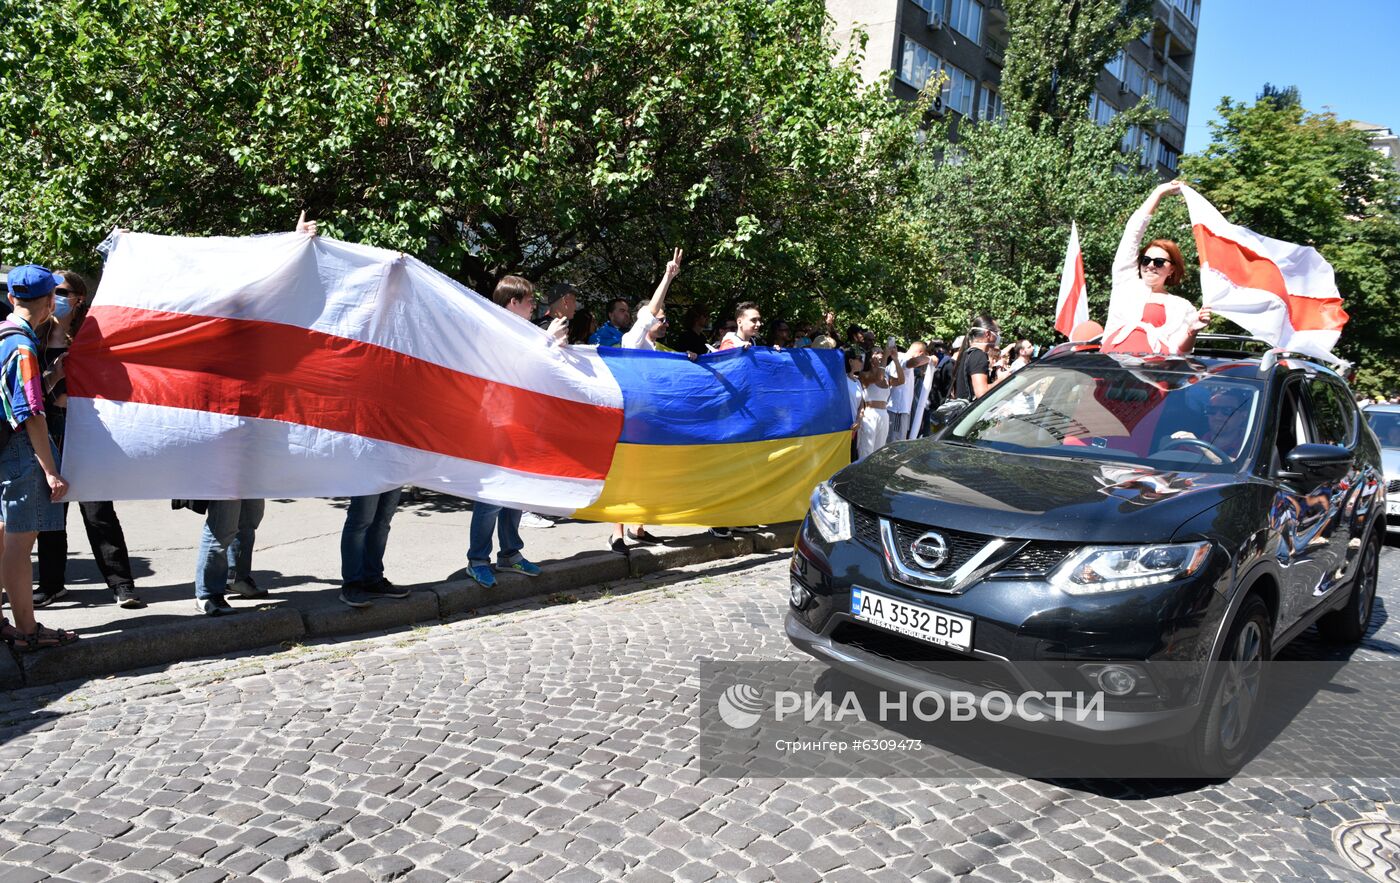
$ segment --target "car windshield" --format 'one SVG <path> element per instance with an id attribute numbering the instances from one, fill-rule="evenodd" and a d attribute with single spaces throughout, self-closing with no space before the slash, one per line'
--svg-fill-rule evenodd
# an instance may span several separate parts
<path id="1" fill-rule="evenodd" d="M 1368 422 L 1378 438 L 1382 446 L 1388 448 L 1400 448 L 1400 412 L 1366 411 L 1365 415 Z"/>
<path id="2" fill-rule="evenodd" d="M 1200 374 L 1108 366 L 1066 367 L 1046 365 L 1025 368 L 1012 375 L 961 416 L 944 438 L 1003 450 L 1146 465 L 1164 469 L 1236 470 L 1253 443 L 1263 387 L 1259 383 Z"/>

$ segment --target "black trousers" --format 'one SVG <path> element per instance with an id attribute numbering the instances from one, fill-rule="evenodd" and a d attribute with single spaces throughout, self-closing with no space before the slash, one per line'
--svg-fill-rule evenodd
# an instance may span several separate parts
<path id="1" fill-rule="evenodd" d="M 97 566 L 109 587 L 114 591 L 121 587 L 135 587 L 123 530 L 112 502 L 101 502 L 82 502 L 78 504 Z M 39 532 L 38 537 L 38 584 L 41 591 L 56 591 L 65 584 L 68 543 L 66 530 Z M 66 520 L 68 504 L 64 504 Z"/>

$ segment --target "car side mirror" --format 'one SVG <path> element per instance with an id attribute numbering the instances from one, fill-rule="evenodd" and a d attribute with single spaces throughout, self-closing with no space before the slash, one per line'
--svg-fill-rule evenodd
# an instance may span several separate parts
<path id="1" fill-rule="evenodd" d="M 1300 444 L 1293 448 L 1284 459 L 1284 466 L 1287 472 L 1305 479 L 1324 481 L 1331 481 L 1341 478 L 1351 469 L 1354 458 L 1351 451 L 1341 446 L 1322 444 Z"/>
<path id="2" fill-rule="evenodd" d="M 932 436 L 935 432 L 939 431 L 956 422 L 966 411 L 969 405 L 962 400 L 952 399 L 941 405 L 928 415 L 928 435 Z"/>

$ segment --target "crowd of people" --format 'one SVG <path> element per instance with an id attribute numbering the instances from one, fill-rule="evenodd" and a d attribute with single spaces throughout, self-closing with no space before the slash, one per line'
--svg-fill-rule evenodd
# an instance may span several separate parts
<path id="1" fill-rule="evenodd" d="M 560 282 L 539 297 L 531 281 L 513 274 L 498 281 L 490 299 L 503 310 L 544 327 L 548 346 L 592 345 L 687 353 L 692 360 L 706 353 L 759 345 L 842 350 L 852 413 L 852 459 L 865 458 L 891 441 L 925 436 L 939 409 L 973 400 L 1035 360 L 1041 348 L 1026 338 L 1003 341 L 1001 326 L 989 315 L 976 316 L 949 346 L 941 338 L 900 343 L 853 325 L 838 337 L 835 314 L 827 312 L 822 322 L 795 325 L 779 319 L 767 330 L 758 304 L 743 301 L 730 314 L 715 315 L 701 304 L 685 310 L 678 328 L 670 327 L 667 293 L 681 270 L 682 252 L 677 248 L 652 296 L 633 307 L 625 297 L 607 300 L 600 325 L 578 287 Z M 10 317 L 0 325 L 0 393 L 7 418 L 0 425 L 0 573 L 14 619 L 0 624 L 0 637 L 22 652 L 76 641 L 76 633 L 39 625 L 33 613 L 65 595 L 67 485 L 59 470 L 66 400 L 62 361 L 88 310 L 88 288 L 81 275 L 26 264 L 7 276 Z M 1113 264 L 1114 289 L 1108 321 L 1095 332 L 1104 353 L 1187 353 L 1212 313 L 1168 292 L 1187 272 L 1179 248 L 1169 239 L 1140 243 L 1161 198 L 1181 190 L 1174 182 L 1160 186 L 1128 222 Z M 264 500 L 173 501 L 204 516 L 193 582 L 198 611 L 212 617 L 233 611 L 226 595 L 255 599 L 267 594 L 252 578 L 252 558 Z M 408 594 L 384 575 L 384 555 L 401 488 L 350 500 L 341 537 L 341 601 L 354 609 Z M 520 526 L 552 527 L 550 518 L 474 501 L 467 556 L 469 577 L 489 589 L 500 570 L 537 577 L 540 567 L 524 557 Z M 120 607 L 141 608 L 121 526 L 111 502 L 82 502 L 79 509 L 99 568 Z M 613 525 L 606 546 L 617 555 L 629 555 L 631 544 L 657 542 L 644 525 Z M 317 225 L 302 217 L 297 231 L 314 237 Z M 37 543 L 39 584 L 34 590 L 31 556 Z"/>
<path id="2" fill-rule="evenodd" d="M 966 355 L 939 342 L 915 342 L 900 351 L 892 337 L 879 349 L 871 332 L 852 326 L 838 342 L 834 314 L 827 313 L 823 322 L 795 325 L 779 320 L 766 329 L 759 305 L 745 301 L 718 318 L 698 304 L 685 310 L 680 328 L 670 327 L 666 296 L 681 270 L 683 253 L 677 248 L 653 294 L 635 307 L 622 297 L 607 301 L 599 324 L 578 287 L 560 282 L 538 296 L 532 282 L 515 274 L 500 279 L 490 297 L 497 306 L 546 330 L 547 346 L 594 345 L 684 353 L 694 360 L 702 354 L 758 345 L 784 349 L 809 347 L 845 350 L 853 387 L 853 454 L 864 457 L 893 438 L 917 437 L 912 408 L 927 387 L 935 406 L 955 383 L 945 366 L 959 359 L 985 373 L 973 373 L 976 391 L 1034 355 L 1026 341 L 999 353 L 996 329 L 989 319 L 969 336 Z M 65 597 L 67 485 L 60 470 L 67 398 L 63 359 L 88 314 L 89 286 L 79 273 L 30 265 L 13 268 L 6 277 L 10 315 L 0 326 L 0 373 L 3 377 L 3 473 L 0 477 L 0 576 L 12 614 L 0 627 L 0 636 L 19 652 L 58 646 L 77 640 L 75 632 L 43 626 L 34 613 Z M 174 501 L 171 505 L 203 515 L 192 583 L 199 613 L 219 617 L 235 610 L 228 598 L 257 599 L 268 595 L 253 576 L 253 555 L 266 504 L 262 499 Z M 353 608 L 368 607 L 378 599 L 407 597 L 385 574 L 385 551 L 402 488 L 350 499 L 341 536 L 341 602 Z M 467 575 L 485 588 L 494 587 L 498 571 L 538 576 L 539 566 L 525 558 L 521 526 L 553 527 L 553 519 L 475 500 L 469 529 Z M 96 563 L 119 607 L 144 608 L 133 576 L 122 526 L 112 502 L 81 502 L 79 507 Z M 607 541 L 608 550 L 626 556 L 633 545 L 659 542 L 642 524 L 615 524 Z M 302 218 L 296 230 L 314 237 L 318 226 Z M 37 546 L 38 582 L 34 583 L 33 555 Z M 714 528 L 712 534 L 727 535 L 731 529 Z"/>

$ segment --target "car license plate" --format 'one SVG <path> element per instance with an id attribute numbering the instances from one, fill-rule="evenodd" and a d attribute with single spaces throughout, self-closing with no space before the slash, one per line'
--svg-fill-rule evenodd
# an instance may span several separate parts
<path id="1" fill-rule="evenodd" d="M 1387 499 L 1387 515 L 1400 515 L 1400 498 L 1395 499 Z"/>
<path id="2" fill-rule="evenodd" d="M 851 595 L 851 614 L 858 620 L 931 643 L 964 651 L 970 650 L 973 622 L 972 618 L 952 614 L 936 609 L 913 604 L 856 587 Z"/>

